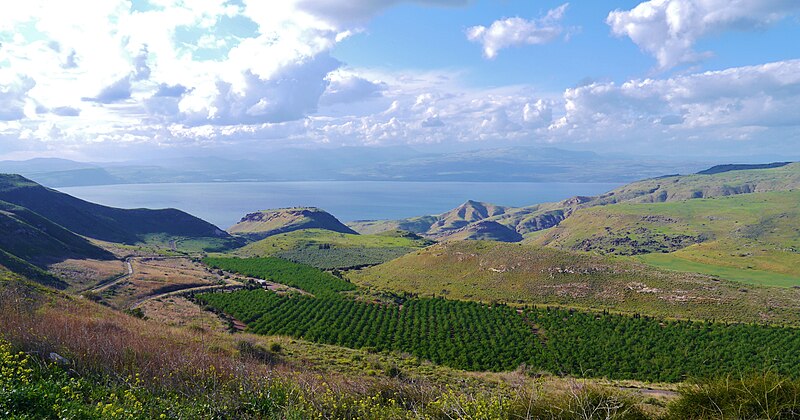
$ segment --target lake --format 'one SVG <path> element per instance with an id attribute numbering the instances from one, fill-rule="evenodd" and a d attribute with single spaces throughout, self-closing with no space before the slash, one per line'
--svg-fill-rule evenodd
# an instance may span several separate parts
<path id="1" fill-rule="evenodd" d="M 173 184 L 132 184 L 57 188 L 58 190 L 91 202 L 122 208 L 178 208 L 210 222 L 224 229 L 236 223 L 247 213 L 265 209 L 298 206 L 313 206 L 322 208 L 343 221 L 374 219 L 393 219 L 442 213 L 456 207 L 469 199 L 508 206 L 522 206 L 561 200 L 577 195 L 598 195 L 622 185 L 614 183 L 533 183 L 451 182 L 310 181 L 304 182 L 177 183 Z"/>

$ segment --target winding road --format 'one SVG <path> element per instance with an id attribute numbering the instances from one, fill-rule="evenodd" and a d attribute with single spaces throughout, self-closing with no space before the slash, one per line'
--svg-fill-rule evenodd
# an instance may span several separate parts
<path id="1" fill-rule="evenodd" d="M 82 292 L 88 292 L 97 293 L 102 291 L 112 286 L 133 275 L 132 257 L 127 257 L 124 261 L 126 266 L 127 272 L 121 274 L 102 281 L 95 285 L 81 291 Z"/>

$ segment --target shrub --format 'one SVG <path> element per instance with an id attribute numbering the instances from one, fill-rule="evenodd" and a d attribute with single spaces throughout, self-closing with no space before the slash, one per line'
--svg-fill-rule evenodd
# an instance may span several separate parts
<path id="1" fill-rule="evenodd" d="M 674 419 L 750 418 L 769 419 L 787 419 L 800 417 L 800 382 L 791 380 L 769 371 L 765 373 L 743 375 L 737 378 L 730 376 L 718 379 L 700 381 L 682 386 L 679 398 L 669 406 L 669 418 Z"/>

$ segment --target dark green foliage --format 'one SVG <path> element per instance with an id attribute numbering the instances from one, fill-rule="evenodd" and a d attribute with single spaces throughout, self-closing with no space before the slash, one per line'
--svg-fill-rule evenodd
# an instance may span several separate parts
<path id="1" fill-rule="evenodd" d="M 540 330 L 546 341 L 546 353 L 541 359 L 533 358 L 530 364 L 553 372 L 623 379 L 675 382 L 690 377 L 713 377 L 723 374 L 732 374 L 772 367 L 779 373 L 800 378 L 800 332 L 795 328 L 742 324 L 682 321 L 664 321 L 646 317 L 588 313 L 568 310 L 526 310 L 527 319 Z"/>
<path id="2" fill-rule="evenodd" d="M 201 295 L 200 300 L 246 323 L 253 332 L 261 334 L 298 336 L 315 341 L 352 347 L 402 351 L 448 366 L 470 370 L 510 370 L 524 363 L 533 368 L 560 374 L 610 378 L 676 382 L 689 376 L 706 377 L 734 373 L 771 366 L 780 374 L 800 378 L 800 333 L 793 328 L 683 321 L 662 321 L 650 318 L 595 314 L 556 309 L 528 309 L 522 315 L 507 306 L 487 306 L 476 303 L 438 299 L 410 299 L 401 305 L 380 305 L 333 298 L 285 297 L 269 292 L 256 290 Z"/>
<path id="3" fill-rule="evenodd" d="M 146 317 L 144 311 L 140 308 L 133 308 L 131 309 L 127 309 L 123 311 L 125 313 L 136 318 L 143 319 L 147 318 Z"/>
<path id="4" fill-rule="evenodd" d="M 414 248 L 404 247 L 342 248 L 325 248 L 318 246 L 311 246 L 277 253 L 275 256 L 295 262 L 309 265 L 323 270 L 338 269 L 351 269 L 380 264 L 398 258 L 415 250 Z"/>
<path id="5" fill-rule="evenodd" d="M 245 258 L 207 257 L 202 262 L 214 268 L 238 273 L 248 276 L 276 282 L 304 290 L 319 297 L 326 296 L 337 297 L 337 292 L 355 290 L 355 286 L 341 279 L 312 267 L 277 258 Z"/>
<path id="6" fill-rule="evenodd" d="M 257 344 L 244 340 L 237 342 L 237 348 L 242 356 L 256 360 L 263 363 L 273 363 L 277 361 L 277 357 L 272 350 L 269 350 Z"/>
<path id="7" fill-rule="evenodd" d="M 469 370 L 487 370 L 500 371 L 513 369 L 527 361 L 527 357 L 541 347 L 540 342 L 521 316 L 513 309 L 505 305 L 487 306 L 479 303 L 438 299 L 415 299 L 406 301 L 402 306 L 373 304 L 333 297 L 317 298 L 302 296 L 283 297 L 261 289 L 228 293 L 210 293 L 197 296 L 201 301 L 227 313 L 246 323 L 251 331 L 261 334 L 294 336 L 325 343 L 342 345 L 354 348 L 372 348 L 378 351 L 399 350 L 444 365 Z"/>

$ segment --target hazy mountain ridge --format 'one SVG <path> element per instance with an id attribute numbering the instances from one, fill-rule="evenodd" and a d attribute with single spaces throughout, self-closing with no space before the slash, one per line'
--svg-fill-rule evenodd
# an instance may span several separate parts
<path id="1" fill-rule="evenodd" d="M 704 164 L 658 160 L 654 158 L 603 156 L 591 152 L 573 151 L 554 148 L 518 146 L 501 148 L 451 152 L 423 152 L 407 147 L 347 147 L 323 149 L 283 149 L 261 155 L 257 159 L 234 159 L 218 157 L 202 157 L 175 159 L 153 159 L 146 162 L 85 163 L 59 159 L 34 159 L 26 161 L 0 161 L 0 172 L 19 173 L 44 185 L 52 187 L 149 183 L 230 182 L 269 181 L 373 181 L 468 182 L 609 182 L 632 181 L 676 170 L 693 171 L 701 168 Z"/>

